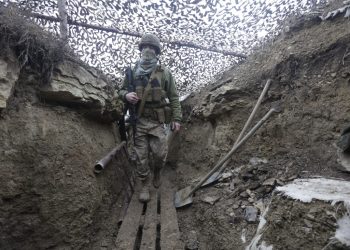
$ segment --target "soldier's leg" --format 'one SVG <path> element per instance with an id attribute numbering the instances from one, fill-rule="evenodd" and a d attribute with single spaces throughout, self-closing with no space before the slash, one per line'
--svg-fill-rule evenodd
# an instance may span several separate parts
<path id="1" fill-rule="evenodd" d="M 139 200 L 142 202 L 147 202 L 150 200 L 149 187 L 150 178 L 149 177 L 150 172 L 148 155 L 149 153 L 149 145 L 147 131 L 142 128 L 143 127 L 138 127 L 135 137 L 135 141 L 134 148 L 136 156 L 136 171 L 137 175 L 141 182 L 142 188 L 140 192 Z"/>
<path id="2" fill-rule="evenodd" d="M 160 186 L 160 170 L 165 166 L 168 151 L 168 147 L 167 143 L 165 130 L 162 125 L 160 125 L 150 131 L 150 135 L 149 139 L 150 147 L 151 150 L 153 155 L 154 165 L 153 167 L 154 171 L 153 185 L 157 188 Z"/>
<path id="3" fill-rule="evenodd" d="M 148 176 L 150 172 L 148 155 L 149 153 L 149 148 L 148 137 L 147 133 L 146 133 L 140 129 L 136 132 L 134 150 L 136 157 L 136 171 L 137 175 L 140 179 L 144 179 Z"/>

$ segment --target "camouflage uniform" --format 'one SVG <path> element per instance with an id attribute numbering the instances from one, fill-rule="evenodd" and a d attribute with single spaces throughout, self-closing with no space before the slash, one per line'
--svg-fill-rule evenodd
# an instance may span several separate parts
<path id="1" fill-rule="evenodd" d="M 142 36 L 139 44 L 139 48 L 141 52 L 141 56 L 131 73 L 128 72 L 129 77 L 125 78 L 122 88 L 119 92 L 120 97 L 125 101 L 133 105 L 137 105 L 137 116 L 134 151 L 136 153 L 137 173 L 141 182 L 141 188 L 139 199 L 142 202 L 148 202 L 150 199 L 149 185 L 150 161 L 150 156 L 152 153 L 154 166 L 153 167 L 154 172 L 153 185 L 158 188 L 160 184 L 160 170 L 164 165 L 166 160 L 168 149 L 165 130 L 164 123 L 173 123 L 176 132 L 180 130 L 181 109 L 178 95 L 176 91 L 174 78 L 168 69 L 162 66 L 158 65 L 158 56 L 161 51 L 161 47 L 159 38 L 152 34 L 146 34 Z M 132 78 L 132 82 L 129 82 L 130 78 Z"/>
<path id="2" fill-rule="evenodd" d="M 149 159 L 150 152 L 152 153 L 154 165 L 155 168 L 161 168 L 164 166 L 166 159 L 168 150 L 163 118 L 159 117 L 157 110 L 162 109 L 164 100 L 158 102 L 150 101 L 145 103 L 144 111 L 138 119 L 136 128 L 135 143 L 134 148 L 137 158 L 137 173 L 140 178 L 147 178 L 150 172 Z M 178 95 L 175 86 L 175 81 L 171 73 L 167 68 L 158 66 L 156 70 L 161 71 L 159 85 L 164 95 L 169 101 L 169 106 L 172 112 L 172 116 L 171 120 L 179 122 L 181 121 L 181 108 Z M 128 80 L 126 77 L 122 88 L 119 92 L 120 97 L 125 100 L 125 96 L 128 92 Z M 135 70 L 133 70 L 133 77 L 134 81 L 140 80 L 135 74 Z M 147 85 L 149 76 L 148 76 L 141 85 Z M 138 94 L 139 98 L 142 98 L 142 93 Z M 154 92 L 153 87 L 150 93 Z"/>

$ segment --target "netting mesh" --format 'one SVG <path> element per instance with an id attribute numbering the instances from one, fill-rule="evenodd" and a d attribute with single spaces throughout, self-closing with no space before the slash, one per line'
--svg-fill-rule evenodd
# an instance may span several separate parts
<path id="1" fill-rule="evenodd" d="M 146 32 L 154 33 L 163 41 L 162 54 L 160 58 L 162 63 L 171 69 L 175 76 L 178 89 L 181 94 L 187 93 L 209 82 L 213 76 L 238 62 L 240 58 L 230 55 L 177 45 L 169 42 L 177 41 L 193 43 L 204 47 L 244 54 L 249 54 L 253 48 L 260 46 L 265 40 L 274 36 L 280 31 L 283 21 L 286 17 L 300 15 L 324 3 L 328 0 L 250 0 L 245 1 L 237 0 L 184 0 L 180 1 L 164 0 L 121 0 L 117 1 L 105 0 L 67 0 L 68 19 L 81 23 L 117 29 L 120 34 L 73 25 L 69 25 L 69 43 L 76 53 L 84 61 L 91 65 L 99 68 L 120 83 L 125 67 L 134 64 L 139 57 L 139 53 L 137 45 L 139 38 L 125 34 L 129 32 L 141 35 Z M 33 12 L 58 18 L 58 6 L 56 0 L 24 0 L 20 1 L 8 0 L 1 0 L 2 3 L 15 5 Z M 59 35 L 59 23 L 36 18 L 36 22 L 50 31 Z"/>

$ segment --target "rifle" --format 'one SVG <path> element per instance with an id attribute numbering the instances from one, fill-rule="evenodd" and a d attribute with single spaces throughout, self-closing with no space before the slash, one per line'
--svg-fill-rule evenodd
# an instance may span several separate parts
<path id="1" fill-rule="evenodd" d="M 133 131 L 133 135 L 134 145 L 135 143 L 136 125 L 136 124 L 138 120 L 137 114 L 137 110 L 136 105 L 129 103 L 127 103 L 125 113 L 129 110 L 129 116 L 128 120 L 130 125 L 132 126 Z M 133 76 L 131 67 L 128 67 L 126 70 L 126 74 L 128 82 L 128 92 L 135 92 L 135 87 L 133 81 Z"/>
<path id="2" fill-rule="evenodd" d="M 125 122 L 125 108 L 123 111 L 123 114 L 121 118 L 117 123 L 118 127 L 121 140 L 121 141 L 125 141 L 126 143 L 127 139 L 127 136 Z"/>
<path id="3" fill-rule="evenodd" d="M 136 105 L 126 102 L 125 109 L 124 107 L 122 118 L 118 121 L 118 125 L 120 136 L 122 141 L 127 141 L 126 125 L 125 116 L 129 110 L 129 114 L 128 123 L 132 126 L 133 130 L 133 134 L 134 144 L 135 142 L 136 125 L 137 119 L 136 110 Z M 132 70 L 130 66 L 125 70 L 126 78 L 127 76 L 128 87 L 127 89 L 129 93 L 131 92 L 135 92 L 135 88 L 133 82 Z"/>

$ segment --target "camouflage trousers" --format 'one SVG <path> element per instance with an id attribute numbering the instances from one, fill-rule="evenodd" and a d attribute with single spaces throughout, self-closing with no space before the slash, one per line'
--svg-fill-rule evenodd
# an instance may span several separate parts
<path id="1" fill-rule="evenodd" d="M 156 121 L 146 118 L 140 118 L 137 124 L 136 134 L 135 137 L 134 152 L 136 155 L 136 172 L 139 178 L 144 179 L 150 174 L 151 168 L 151 161 L 153 164 L 152 168 L 154 169 L 158 168 L 158 169 L 162 168 L 165 164 L 168 152 L 168 148 L 165 129 L 164 129 L 163 125 Z"/>

